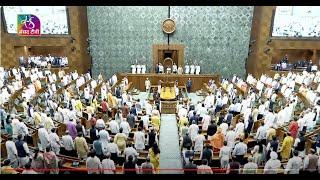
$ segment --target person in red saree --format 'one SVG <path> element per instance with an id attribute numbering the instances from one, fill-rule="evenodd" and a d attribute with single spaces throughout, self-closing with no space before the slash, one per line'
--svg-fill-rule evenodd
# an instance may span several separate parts
<path id="1" fill-rule="evenodd" d="M 295 117 L 293 121 L 290 122 L 289 127 L 289 131 L 291 135 L 293 138 L 294 140 L 297 136 L 299 127 L 297 121 L 297 117 Z"/>

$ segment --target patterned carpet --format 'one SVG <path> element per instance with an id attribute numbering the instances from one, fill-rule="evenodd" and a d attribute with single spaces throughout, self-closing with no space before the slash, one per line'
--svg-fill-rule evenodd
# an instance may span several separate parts
<path id="1" fill-rule="evenodd" d="M 159 147 L 160 145 L 160 169 L 165 169 L 160 171 L 161 174 L 179 174 L 183 173 L 182 168 L 182 160 L 180 155 L 179 144 L 178 130 L 176 120 L 176 118 L 174 114 L 162 114 L 161 117 L 160 138 Z"/>

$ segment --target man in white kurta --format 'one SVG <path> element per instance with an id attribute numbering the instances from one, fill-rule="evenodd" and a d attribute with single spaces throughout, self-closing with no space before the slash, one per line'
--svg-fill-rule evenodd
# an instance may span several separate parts
<path id="1" fill-rule="evenodd" d="M 112 134 L 117 134 L 119 131 L 119 125 L 113 118 L 109 123 L 109 127 Z"/>
<path id="2" fill-rule="evenodd" d="M 136 64 L 137 74 L 141 74 L 141 65 L 139 63 L 137 66 Z"/>
<path id="3" fill-rule="evenodd" d="M 195 121 L 193 121 L 188 130 L 189 133 L 192 141 L 195 141 L 195 139 L 198 134 L 199 129 L 198 124 L 197 126 Z"/>
<path id="4" fill-rule="evenodd" d="M 205 141 L 206 140 L 204 135 L 200 133 L 195 137 L 195 140 L 194 151 L 202 152 L 204 143 Z"/>
<path id="5" fill-rule="evenodd" d="M 131 66 L 131 72 L 132 74 L 136 74 L 136 69 L 137 71 L 136 67 L 135 63 L 134 65 L 133 63 Z"/>
<path id="6" fill-rule="evenodd" d="M 190 72 L 190 67 L 187 63 L 185 66 L 185 72 L 184 70 L 185 74 L 189 74 Z"/>
<path id="7" fill-rule="evenodd" d="M 192 63 L 190 66 L 190 74 L 194 74 L 195 72 L 195 67 Z"/>
<path id="8" fill-rule="evenodd" d="M 149 79 L 147 78 L 146 77 L 145 84 L 146 92 L 149 92 L 151 87 L 151 83 Z"/>
<path id="9" fill-rule="evenodd" d="M 268 128 L 272 127 L 275 121 L 275 116 L 271 110 L 270 111 L 266 113 L 264 121 L 266 127 Z"/>
<path id="10" fill-rule="evenodd" d="M 145 134 L 141 131 L 140 127 L 137 132 L 134 133 L 134 146 L 135 148 L 138 152 L 144 150 L 145 146 Z"/>
<path id="11" fill-rule="evenodd" d="M 40 148 L 38 149 L 43 150 L 45 150 L 47 146 L 48 147 L 50 143 L 49 135 L 47 131 L 42 124 L 41 124 L 38 130 L 38 135 L 40 142 Z"/>

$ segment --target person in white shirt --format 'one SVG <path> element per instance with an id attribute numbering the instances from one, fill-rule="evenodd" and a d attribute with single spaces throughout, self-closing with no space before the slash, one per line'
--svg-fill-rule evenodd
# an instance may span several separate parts
<path id="1" fill-rule="evenodd" d="M 100 138 L 99 139 L 102 144 L 102 149 L 106 149 L 108 143 L 110 139 L 108 131 L 107 131 L 104 129 L 103 129 L 98 132 L 100 133 L 98 133 Z"/>
<path id="2" fill-rule="evenodd" d="M 146 114 L 142 116 L 141 119 L 143 122 L 143 126 L 145 130 L 148 130 L 149 128 L 149 122 L 150 116 Z"/>
<path id="3" fill-rule="evenodd" d="M 146 73 L 146 65 L 144 64 L 142 65 L 141 66 L 141 73 L 144 74 Z"/>
<path id="4" fill-rule="evenodd" d="M 98 119 L 96 122 L 96 128 L 99 130 L 101 130 L 105 128 L 105 123 L 103 119 Z"/>
<path id="5" fill-rule="evenodd" d="M 9 136 L 8 139 L 5 144 L 7 155 L 7 159 L 9 159 L 12 164 L 13 168 L 16 168 L 18 165 L 18 158 L 17 160 L 18 156 L 16 146 L 14 142 L 13 143 L 13 139 L 12 136 Z"/>
<path id="6" fill-rule="evenodd" d="M 111 158 L 110 160 L 111 154 L 109 152 L 106 154 L 106 158 L 102 160 L 102 170 L 103 174 L 115 174 L 115 172 L 116 170 L 114 161 Z"/>
<path id="7" fill-rule="evenodd" d="M 200 73 L 200 67 L 201 66 L 197 65 L 195 67 L 195 72 L 198 76 Z"/>
<path id="8" fill-rule="evenodd" d="M 174 62 L 173 64 L 172 68 L 172 72 L 176 74 L 178 70 L 177 71 L 177 66 Z"/>
<path id="9" fill-rule="evenodd" d="M 269 109 L 269 113 L 268 111 L 265 116 L 264 122 L 267 128 L 272 127 L 275 121 L 275 116 L 272 111 L 272 110 Z"/>
<path id="10" fill-rule="evenodd" d="M 131 156 L 132 156 L 134 161 L 138 158 L 136 157 L 140 154 L 136 151 L 137 150 L 133 148 L 131 143 L 129 141 L 128 146 L 129 147 L 126 147 L 123 154 L 124 154 L 126 161 L 128 161 L 128 157 Z"/>
<path id="11" fill-rule="evenodd" d="M 43 150 L 44 150 L 49 146 L 50 142 L 49 135 L 46 129 L 45 129 L 43 124 L 40 124 L 38 131 L 38 135 L 40 142 L 40 148 L 38 149 Z"/>
<path id="12" fill-rule="evenodd" d="M 143 133 L 141 127 L 139 127 L 137 132 L 134 133 L 134 143 L 135 149 L 139 152 L 144 150 L 145 148 L 145 141 L 146 143 L 145 134 L 144 131 Z"/>
<path id="13" fill-rule="evenodd" d="M 122 128 L 123 129 L 123 133 L 128 137 L 131 130 L 130 126 L 126 119 L 122 119 L 124 120 L 120 123 L 120 128 Z"/>
<path id="14" fill-rule="evenodd" d="M 200 118 L 200 119 L 204 119 L 203 118 L 207 113 L 207 109 L 203 103 L 200 108 L 199 108 L 197 113 L 199 114 Z"/>
<path id="15" fill-rule="evenodd" d="M 62 136 L 62 141 L 64 149 L 65 149 L 65 153 L 63 154 L 70 156 L 71 156 L 74 150 L 75 149 L 73 140 L 71 136 L 70 134 L 69 136 L 69 131 L 66 131 L 66 134 Z"/>
<path id="16" fill-rule="evenodd" d="M 277 171 L 278 173 L 281 166 L 281 161 L 277 159 L 278 157 L 278 156 L 276 152 L 272 151 L 270 154 L 270 158 L 266 163 L 264 167 L 264 174 L 277 174 Z"/>
<path id="17" fill-rule="evenodd" d="M 141 65 L 139 63 L 137 66 L 136 64 L 137 74 L 141 74 Z"/>
<path id="18" fill-rule="evenodd" d="M 226 122 L 225 118 L 222 123 L 221 123 L 219 127 L 221 128 L 221 132 L 225 135 L 223 136 L 226 136 L 228 128 L 229 128 L 227 123 Z"/>
<path id="19" fill-rule="evenodd" d="M 119 131 L 119 124 L 113 119 L 112 119 L 109 124 L 109 128 L 110 128 L 112 134 L 117 134 Z"/>
<path id="20" fill-rule="evenodd" d="M 57 155 L 60 153 L 60 140 L 59 136 L 55 133 L 55 129 L 53 129 L 55 128 L 51 129 L 51 133 L 49 135 L 50 145 L 53 152 Z"/>
<path id="21" fill-rule="evenodd" d="M 205 131 L 207 130 L 211 120 L 211 117 L 208 112 L 207 112 L 202 119 L 202 130 L 206 130 Z"/>
<path id="22" fill-rule="evenodd" d="M 305 128 L 306 124 L 306 119 L 305 119 L 303 114 L 301 114 L 300 117 L 297 122 L 299 127 L 299 131 L 301 131 Z"/>
<path id="23" fill-rule="evenodd" d="M 135 63 L 134 65 L 133 63 L 131 66 L 131 72 L 132 74 L 136 74 L 136 69 L 137 71 L 136 67 Z"/>
<path id="24" fill-rule="evenodd" d="M 107 144 L 106 150 L 105 154 L 110 153 L 111 155 L 111 159 L 115 161 L 117 156 L 120 155 L 120 152 L 117 144 L 115 143 L 114 142 L 113 138 L 111 138 L 110 141 L 111 142 Z"/>
<path id="25" fill-rule="evenodd" d="M 235 129 L 236 137 L 241 138 L 244 133 L 244 124 L 242 119 L 240 119 L 238 123 L 236 125 Z"/>
<path id="26" fill-rule="evenodd" d="M 298 156 L 298 151 L 294 151 L 293 153 L 293 157 L 289 159 L 289 160 L 285 168 L 284 173 L 285 174 L 299 174 L 299 172 L 303 167 L 303 163 L 301 157 Z"/>
<path id="27" fill-rule="evenodd" d="M 195 138 L 194 149 L 194 151 L 202 152 L 204 143 L 206 139 L 204 135 L 200 133 L 202 132 L 199 130 L 198 134 Z"/>
<path id="28" fill-rule="evenodd" d="M 23 139 L 24 139 L 28 136 L 30 136 L 29 133 L 29 131 L 26 125 L 21 118 L 19 119 L 20 123 L 18 125 L 18 134 L 21 134 Z"/>
<path id="29" fill-rule="evenodd" d="M 188 113 L 187 109 L 185 108 L 187 107 L 183 107 L 179 109 L 178 112 L 178 117 L 186 117 Z"/>
<path id="30" fill-rule="evenodd" d="M 233 132 L 233 129 L 231 125 L 226 133 L 225 140 L 226 142 L 227 140 L 227 146 L 231 148 L 232 150 L 234 147 L 236 138 L 236 134 L 234 130 Z"/>
<path id="31" fill-rule="evenodd" d="M 160 62 L 159 64 L 159 71 L 160 75 L 162 73 L 164 73 L 164 68 L 162 64 Z"/>
<path id="32" fill-rule="evenodd" d="M 188 132 L 190 135 L 192 141 L 194 142 L 195 139 L 198 134 L 199 130 L 198 124 L 197 126 L 196 123 L 193 119 L 191 126 L 190 124 L 188 131 Z"/>
<path id="33" fill-rule="evenodd" d="M 202 160 L 202 165 L 198 166 L 197 169 L 197 174 L 213 174 L 211 167 L 207 165 L 208 163 L 209 162 L 205 159 Z"/>
<path id="34" fill-rule="evenodd" d="M 88 169 L 88 174 L 100 174 L 101 172 L 102 166 L 100 160 L 96 155 L 95 150 L 91 150 L 89 154 L 89 156 L 86 161 L 86 166 Z"/>
<path id="35" fill-rule="evenodd" d="M 248 159 L 248 163 L 245 164 L 243 168 L 243 174 L 256 174 L 257 172 L 258 167 L 257 163 L 253 162 L 253 160 L 252 156 L 249 156 Z"/>
<path id="36" fill-rule="evenodd" d="M 220 167 L 224 169 L 228 168 L 229 164 L 229 160 L 231 159 L 231 154 L 232 150 L 231 148 L 227 146 L 227 140 L 226 142 L 225 140 L 224 145 L 220 150 L 219 154 L 220 162 Z"/>
<path id="37" fill-rule="evenodd" d="M 190 65 L 189 67 L 188 62 L 185 66 L 185 74 L 189 74 L 190 72 Z"/>
<path id="38" fill-rule="evenodd" d="M 151 84 L 150 80 L 148 79 L 150 78 L 146 78 L 145 83 L 146 92 L 150 92 Z"/>
<path id="39" fill-rule="evenodd" d="M 87 105 L 89 103 L 90 95 L 90 89 L 88 86 L 84 88 L 84 97 Z"/>

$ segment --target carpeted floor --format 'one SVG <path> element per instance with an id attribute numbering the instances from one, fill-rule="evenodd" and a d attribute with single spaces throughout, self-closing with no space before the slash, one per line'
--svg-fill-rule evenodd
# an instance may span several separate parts
<path id="1" fill-rule="evenodd" d="M 180 153 L 179 144 L 179 140 L 177 124 L 175 115 L 173 114 L 162 114 L 161 117 L 160 138 L 159 147 L 160 145 L 160 169 L 164 169 L 159 172 L 162 174 L 178 174 L 183 173 L 182 170 L 182 161 Z"/>

